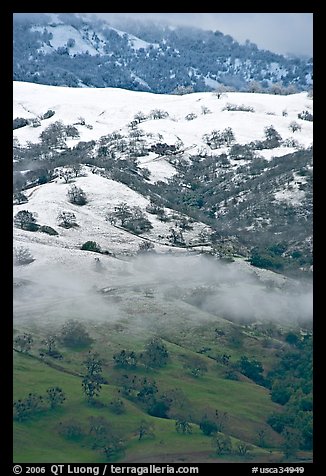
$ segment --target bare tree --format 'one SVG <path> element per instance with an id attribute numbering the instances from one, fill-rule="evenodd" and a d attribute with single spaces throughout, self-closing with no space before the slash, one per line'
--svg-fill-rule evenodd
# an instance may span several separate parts
<path id="1" fill-rule="evenodd" d="M 72 179 L 73 175 L 73 171 L 70 169 L 66 168 L 59 172 L 59 177 L 64 179 L 65 183 L 67 183 Z"/>
<path id="2" fill-rule="evenodd" d="M 14 199 L 14 203 L 17 204 L 27 203 L 28 202 L 28 198 L 27 197 L 23 192 L 19 191 L 15 193 L 14 193 L 13 197 Z"/>
<path id="3" fill-rule="evenodd" d="M 51 409 L 54 409 L 60 405 L 62 405 L 66 399 L 66 396 L 62 389 L 58 387 L 52 387 L 47 389 L 47 394 L 46 399 L 48 400 Z"/>
<path id="4" fill-rule="evenodd" d="M 140 440 L 146 436 L 152 437 L 152 439 L 155 435 L 154 434 L 154 423 L 151 422 L 146 420 L 142 419 L 140 423 L 137 427 L 136 430 L 138 435 L 138 439 Z"/>
<path id="5" fill-rule="evenodd" d="M 18 266 L 25 265 L 32 263 L 35 260 L 31 253 L 29 249 L 21 246 L 14 248 L 14 264 Z"/>
<path id="6" fill-rule="evenodd" d="M 59 226 L 69 229 L 69 228 L 76 227 L 78 226 L 76 222 L 76 216 L 73 212 L 67 211 L 61 211 L 58 215 L 57 219 L 59 223 Z"/>
<path id="7" fill-rule="evenodd" d="M 301 131 L 302 130 L 301 125 L 296 122 L 297 121 L 293 121 L 289 124 L 289 128 L 293 133 L 297 131 Z"/>
<path id="8" fill-rule="evenodd" d="M 32 335 L 28 333 L 23 333 L 25 334 L 18 335 L 14 340 L 14 344 L 18 349 L 20 352 L 24 353 L 28 353 L 31 348 L 33 343 L 33 339 Z"/>
<path id="9" fill-rule="evenodd" d="M 87 202 L 87 197 L 84 191 L 80 188 L 75 185 L 72 185 L 68 191 L 67 193 L 69 201 L 74 204 L 79 205 L 85 205 Z"/>
<path id="10" fill-rule="evenodd" d="M 36 214 L 28 211 L 29 210 L 20 210 L 14 217 L 14 222 L 15 226 L 22 229 L 31 231 L 32 229 L 33 231 L 35 226 L 37 229 L 36 222 Z"/>

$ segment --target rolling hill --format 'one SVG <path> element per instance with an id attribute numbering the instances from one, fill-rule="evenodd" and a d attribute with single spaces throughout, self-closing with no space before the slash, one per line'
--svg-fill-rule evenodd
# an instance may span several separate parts
<path id="1" fill-rule="evenodd" d="M 312 305 L 311 277 L 312 273 L 312 99 L 304 92 L 287 96 L 238 92 L 171 95 L 111 88 L 73 88 L 14 82 L 14 208 L 14 399 L 23 400 L 28 407 L 18 407 L 14 424 L 14 462 L 100 462 L 108 460 L 123 462 L 247 462 L 311 461 L 311 377 L 310 373 Z M 88 403 L 81 386 L 89 353 L 101 359 L 102 377 L 99 397 Z M 84 327 L 92 340 L 78 347 L 63 340 L 63 327 L 72 321 Z M 151 340 L 168 353 L 168 360 L 156 366 L 145 358 Z M 65 393 L 66 401 L 49 408 L 48 389 L 58 387 Z M 204 418 L 211 419 L 218 430 L 208 435 L 202 431 Z M 122 352 L 133 353 L 134 363 L 117 362 Z M 44 397 L 37 404 L 24 401 L 31 394 Z M 105 440 L 93 429 L 96 422 L 104 427 Z M 123 413 L 113 410 L 117 400 L 123 401 Z M 81 203 L 72 198 L 75 190 L 86 199 Z M 57 353 L 48 352 L 51 336 Z M 220 449 L 218 436 L 226 446 Z M 138 431 L 143 424 L 144 438 Z M 294 439 L 299 430 L 301 441 Z"/>

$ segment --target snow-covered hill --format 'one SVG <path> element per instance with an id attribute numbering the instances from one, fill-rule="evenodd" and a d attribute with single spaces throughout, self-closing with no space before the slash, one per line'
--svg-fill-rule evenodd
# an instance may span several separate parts
<path id="1" fill-rule="evenodd" d="M 157 256 L 187 256 L 200 282 L 202 270 L 199 253 L 213 248 L 223 255 L 237 254 L 242 245 L 237 239 L 244 213 L 250 217 L 249 226 L 242 229 L 256 238 L 271 225 L 286 228 L 283 215 L 288 207 L 298 211 L 298 217 L 309 217 L 307 177 L 299 171 L 309 172 L 304 150 L 312 145 L 313 122 L 298 118 L 303 111 L 313 114 L 312 100 L 305 93 L 283 96 L 253 93 L 226 93 L 219 97 L 212 93 L 194 93 L 181 96 L 163 95 L 110 88 L 102 89 L 69 88 L 14 82 L 13 118 L 32 120 L 28 124 L 14 130 L 15 148 L 14 171 L 22 177 L 41 176 L 47 168 L 49 176 L 45 181 L 27 182 L 23 191 L 28 201 L 14 204 L 13 215 L 25 209 L 34 214 L 38 224 L 54 228 L 58 236 L 14 227 L 14 249 L 28 249 L 34 259 L 29 265 L 14 266 L 14 278 L 18 284 L 27 280 L 51 287 L 71 288 L 71 283 L 78 282 L 78 294 L 89 288 L 106 289 L 140 285 L 146 297 L 154 286 L 161 294 L 163 281 L 179 272 L 181 283 L 190 278 L 184 271 L 190 264 L 163 266 L 159 279 L 155 269 L 161 269 L 161 263 L 154 261 L 146 264 L 144 273 L 139 271 L 142 265 L 131 257 L 138 254 L 143 243 L 152 243 Z M 131 207 L 138 207 L 153 227 L 138 235 L 107 219 L 122 202 Z M 167 195 L 194 191 L 206 183 L 209 197 L 216 197 L 216 202 L 203 202 L 198 216 L 195 208 L 191 218 Z M 285 278 L 270 271 L 252 267 L 242 258 L 236 257 L 232 266 L 230 291 L 234 277 L 250 276 L 265 281 L 272 280 L 279 288 L 285 284 Z M 265 130 L 273 127 L 282 138 L 274 148 L 261 148 L 249 159 L 231 155 L 232 143 L 244 146 L 264 140 Z M 65 137 L 60 147 L 50 147 L 42 134 L 57 123 L 76 127 L 79 137 Z M 214 131 L 221 133 L 229 128 L 234 133 L 231 143 L 212 148 L 206 138 Z M 67 192 L 73 184 L 82 189 L 87 197 L 87 203 L 81 207 L 68 201 Z M 58 216 L 62 211 L 73 213 L 78 226 L 69 228 L 60 227 Z M 212 232 L 220 232 L 232 211 L 230 222 L 236 224 L 214 244 L 208 239 Z M 61 173 L 80 160 L 82 169 L 66 181 Z M 86 241 L 95 241 L 104 253 L 98 254 L 80 249 Z M 164 220 L 148 209 L 155 197 L 164 211 Z M 184 243 L 180 246 L 171 240 L 171 229 L 182 231 Z M 255 181 L 252 190 L 250 181 L 258 172 L 253 172 L 256 163 L 260 165 L 261 182 Z M 309 227 L 306 221 L 304 239 L 310 242 Z M 299 245 L 289 239 L 291 252 Z M 81 158 L 86 146 L 89 159 Z M 303 158 L 296 158 L 298 149 L 302 149 Z M 290 124 L 294 122 L 299 126 L 294 132 Z M 53 306 L 58 289 L 50 299 Z M 257 208 L 266 201 L 264 212 Z M 249 209 L 243 208 L 249 195 Z M 49 110 L 52 117 L 43 118 Z M 140 173 L 146 169 L 150 172 L 146 175 Z M 26 302 L 20 307 L 23 314 Z M 227 195 L 219 196 L 224 189 Z M 263 195 L 251 195 L 255 191 Z M 252 203 L 259 196 L 258 203 Z"/>
<path id="2" fill-rule="evenodd" d="M 59 87 L 20 82 L 14 82 L 13 93 L 13 117 L 32 119 L 40 117 L 49 109 L 55 111 L 55 115 L 48 119 L 42 120 L 40 128 L 29 126 L 15 130 L 15 135 L 21 144 L 38 141 L 41 133 L 53 122 L 60 120 L 66 125 L 78 123 L 80 117 L 84 118 L 87 125 L 91 125 L 92 129 L 77 124 L 80 137 L 67 145 L 83 141 L 95 140 L 114 131 L 127 132 L 129 123 L 133 120 L 135 115 L 140 112 L 147 116 L 138 126 L 147 134 L 161 135 L 163 143 L 174 144 L 180 139 L 186 148 L 191 147 L 193 152 L 209 150 L 202 137 L 214 130 L 223 130 L 229 127 L 234 131 L 236 143 L 243 144 L 264 138 L 264 128 L 272 125 L 279 133 L 284 141 L 295 138 L 302 147 L 309 147 L 312 143 L 313 122 L 298 119 L 298 115 L 304 111 L 313 112 L 313 103 L 305 92 L 285 96 L 265 94 L 230 92 L 224 94 L 219 98 L 213 93 L 194 93 L 181 96 L 175 95 L 164 95 L 131 91 L 115 88 L 102 88 L 92 89 Z M 291 152 L 294 148 L 279 147 L 274 149 L 261 151 L 261 155 L 267 158 Z M 161 119 L 151 119 L 150 112 L 158 109 L 168 113 L 168 117 Z M 241 108 L 251 108 L 253 112 L 226 110 L 229 105 Z M 300 132 L 292 132 L 289 126 L 295 120 L 301 128 Z M 192 119 L 186 118 L 193 113 L 196 117 Z"/>

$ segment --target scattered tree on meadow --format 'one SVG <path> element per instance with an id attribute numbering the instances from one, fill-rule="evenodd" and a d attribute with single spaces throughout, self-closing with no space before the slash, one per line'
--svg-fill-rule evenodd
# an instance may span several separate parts
<path id="1" fill-rule="evenodd" d="M 173 94 L 179 95 L 183 95 L 193 93 L 194 91 L 193 87 L 190 85 L 184 86 L 186 85 L 179 85 L 174 89 Z"/>
<path id="2" fill-rule="evenodd" d="M 170 235 L 168 235 L 169 241 L 173 244 L 177 246 L 184 246 L 185 244 L 185 240 L 184 238 L 181 230 L 178 230 L 172 227 L 169 228 Z"/>
<path id="3" fill-rule="evenodd" d="M 188 122 L 189 121 L 193 120 L 197 118 L 197 115 L 194 113 L 190 113 L 186 115 L 185 118 Z"/>
<path id="4" fill-rule="evenodd" d="M 295 121 L 293 121 L 289 124 L 289 128 L 293 133 L 297 131 L 301 131 L 302 128 L 300 124 L 299 124 Z"/>
<path id="5" fill-rule="evenodd" d="M 101 248 L 99 244 L 97 242 L 93 241 L 87 241 L 81 246 L 81 250 L 89 251 L 99 253 L 101 253 Z"/>
<path id="6" fill-rule="evenodd" d="M 73 172 L 72 170 L 68 168 L 63 168 L 59 173 L 59 177 L 63 179 L 65 183 L 71 182 L 70 181 L 73 177 Z"/>
<path id="7" fill-rule="evenodd" d="M 247 88 L 248 92 L 255 93 L 260 93 L 262 92 L 262 88 L 261 84 L 257 81 L 256 81 L 252 80 L 254 81 L 249 81 L 247 84 Z"/>
<path id="8" fill-rule="evenodd" d="M 176 419 L 182 416 L 189 421 L 191 410 L 191 405 L 189 400 L 184 392 L 179 388 L 173 388 L 163 392 L 156 400 L 153 406 L 151 407 L 150 412 L 151 415 L 166 418 L 172 418 Z"/>
<path id="9" fill-rule="evenodd" d="M 35 231 L 39 228 L 36 224 L 36 214 L 31 212 L 27 210 L 20 210 L 14 217 L 14 222 L 15 226 L 24 230 L 33 231 Z"/>
<path id="10" fill-rule="evenodd" d="M 64 324 L 62 328 L 59 336 L 60 340 L 65 346 L 70 347 L 83 347 L 87 346 L 91 344 L 92 340 L 87 330 L 83 324 L 77 320 L 71 319 Z"/>
<path id="11" fill-rule="evenodd" d="M 73 185 L 68 189 L 67 193 L 68 199 L 71 203 L 82 206 L 86 204 L 87 202 L 87 197 L 84 191 L 80 188 L 75 185 Z"/>
<path id="12" fill-rule="evenodd" d="M 18 266 L 25 265 L 29 264 L 35 260 L 29 249 L 28 249 L 24 247 L 20 246 L 14 248 L 14 264 Z"/>
<path id="13" fill-rule="evenodd" d="M 221 432 L 222 432 L 227 428 L 229 419 L 229 416 L 227 412 L 218 410 L 216 408 L 215 412 L 215 416 L 214 421 L 216 422 L 218 431 Z"/>
<path id="14" fill-rule="evenodd" d="M 14 193 L 13 197 L 15 205 L 16 204 L 20 204 L 29 202 L 27 197 L 23 192 L 19 191 L 15 193 Z"/>
<path id="15" fill-rule="evenodd" d="M 257 360 L 253 359 L 250 360 L 247 356 L 241 356 L 240 360 L 236 361 L 236 366 L 241 373 L 252 380 L 259 385 L 264 384 L 264 378 L 262 374 L 264 370 L 261 362 Z"/>
<path id="16" fill-rule="evenodd" d="M 95 404 L 95 397 L 98 397 L 100 393 L 102 387 L 101 383 L 103 383 L 102 371 L 102 367 L 103 361 L 99 357 L 98 353 L 92 353 L 90 350 L 86 359 L 83 363 L 86 368 L 86 373 L 82 381 L 82 388 L 86 398 L 89 404 Z"/>
<path id="17" fill-rule="evenodd" d="M 59 226 L 69 229 L 70 228 L 77 227 L 76 216 L 73 212 L 67 211 L 62 211 L 58 214 L 57 219 L 59 223 Z"/>
<path id="18" fill-rule="evenodd" d="M 46 336 L 46 338 L 41 342 L 44 343 L 47 347 L 47 351 L 46 353 L 50 355 L 54 352 L 56 351 L 56 337 L 53 335 L 50 334 Z"/>
<path id="19" fill-rule="evenodd" d="M 135 114 L 134 119 L 138 124 L 146 120 L 147 118 L 147 116 L 142 112 L 140 111 Z"/>
<path id="20" fill-rule="evenodd" d="M 80 136 L 78 129 L 75 126 L 71 125 L 67 125 L 65 128 L 65 133 L 66 137 L 75 138 L 79 138 Z"/>
<path id="21" fill-rule="evenodd" d="M 102 386 L 98 379 L 92 377 L 88 375 L 85 375 L 82 381 L 82 389 L 89 404 L 92 405 L 95 403 L 95 398 L 99 396 Z"/>
<path id="22" fill-rule="evenodd" d="M 149 377 L 139 377 L 136 375 L 132 376 L 124 374 L 120 376 L 121 394 L 125 397 L 143 404 L 147 407 L 150 407 L 153 403 L 158 390 L 155 380 Z"/>
<path id="23" fill-rule="evenodd" d="M 120 456 L 124 454 L 126 445 L 123 439 L 119 433 L 114 429 L 106 419 L 100 416 L 98 417 L 93 417 L 93 416 L 89 418 L 89 435 L 93 438 L 92 448 L 100 450 L 109 460 L 114 457 Z"/>
<path id="24" fill-rule="evenodd" d="M 40 138 L 43 144 L 49 148 L 65 148 L 65 127 L 62 121 L 56 121 L 50 125 L 40 134 Z"/>
<path id="25" fill-rule="evenodd" d="M 242 441 L 240 441 L 236 444 L 236 448 L 240 456 L 245 456 L 247 455 L 249 451 L 253 449 L 253 446 Z"/>
<path id="26" fill-rule="evenodd" d="M 176 419 L 175 424 L 176 431 L 179 433 L 186 434 L 191 434 L 192 432 L 191 424 L 190 423 L 188 419 L 182 416 L 181 416 Z"/>
<path id="27" fill-rule="evenodd" d="M 298 118 L 304 120 L 311 122 L 313 122 L 313 114 L 308 111 L 309 110 L 305 110 L 298 114 Z"/>
<path id="28" fill-rule="evenodd" d="M 153 119 L 161 119 L 165 118 L 169 116 L 168 112 L 158 109 L 153 109 L 149 114 L 149 116 Z"/>
<path id="29" fill-rule="evenodd" d="M 283 87 L 282 83 L 278 82 L 274 82 L 276 83 L 272 83 L 269 89 L 270 89 L 270 93 L 276 95 L 281 95 L 283 91 Z"/>
<path id="30" fill-rule="evenodd" d="M 282 434 L 283 438 L 282 449 L 284 453 L 284 457 L 287 459 L 291 457 L 295 457 L 299 449 L 302 442 L 302 436 L 299 430 L 289 427 L 285 427 L 281 434 Z"/>
<path id="31" fill-rule="evenodd" d="M 126 202 L 121 202 L 115 207 L 113 212 L 112 212 L 107 215 L 107 218 L 114 226 L 118 220 L 121 226 L 137 234 L 140 234 L 149 231 L 152 227 L 151 223 L 146 217 L 146 216 L 138 206 L 130 207 Z"/>
<path id="32" fill-rule="evenodd" d="M 265 428 L 261 428 L 257 430 L 258 444 L 261 447 L 265 447 L 266 445 L 266 430 Z"/>
<path id="33" fill-rule="evenodd" d="M 153 251 L 155 246 L 152 242 L 148 241 L 142 241 L 138 246 L 138 253 L 140 254 L 147 253 Z"/>
<path id="34" fill-rule="evenodd" d="M 140 440 L 144 438 L 146 436 L 148 436 L 152 438 L 156 435 L 154 435 L 154 430 L 155 426 L 154 423 L 147 420 L 142 419 L 136 429 L 136 431 L 138 435 L 138 439 Z"/>
<path id="35" fill-rule="evenodd" d="M 206 363 L 202 358 L 195 356 L 185 356 L 183 360 L 184 360 L 184 364 L 183 367 L 190 372 L 191 375 L 196 378 L 201 377 L 208 371 L 208 368 Z"/>
<path id="36" fill-rule="evenodd" d="M 138 359 L 137 354 L 133 351 L 127 351 L 123 349 L 119 352 L 113 355 L 113 359 L 117 367 L 125 368 L 125 369 L 129 368 L 133 368 L 137 367 Z"/>
<path id="37" fill-rule="evenodd" d="M 61 353 L 57 350 L 57 336 L 49 334 L 42 340 L 43 345 L 44 343 L 46 347 L 45 355 L 46 354 L 49 356 L 57 359 L 61 359 L 63 357 Z"/>
<path id="38" fill-rule="evenodd" d="M 29 393 L 27 397 L 23 399 L 19 399 L 13 402 L 13 408 L 14 412 L 13 414 L 13 418 L 19 421 L 22 421 L 32 416 L 42 408 L 44 400 L 41 395 L 37 395 L 33 393 Z"/>
<path id="39" fill-rule="evenodd" d="M 116 220 L 120 220 L 121 226 L 123 227 L 127 221 L 128 220 L 132 217 L 132 213 L 131 209 L 127 203 L 126 202 L 122 202 L 120 203 L 114 207 L 114 212 L 108 215 L 108 218 L 114 225 Z"/>
<path id="40" fill-rule="evenodd" d="M 83 430 L 81 424 L 77 421 L 76 420 L 71 418 L 71 419 L 66 420 L 61 422 L 59 422 L 58 429 L 58 433 L 65 438 L 70 439 L 76 439 L 80 438 L 83 434 Z"/>
<path id="41" fill-rule="evenodd" d="M 18 117 L 13 120 L 13 130 L 15 130 L 19 128 L 24 127 L 27 125 L 28 125 L 29 121 L 27 119 Z"/>
<path id="42" fill-rule="evenodd" d="M 17 348 L 20 352 L 24 353 L 28 353 L 30 350 L 33 344 L 33 337 L 30 333 L 24 333 L 15 337 L 14 342 L 15 348 Z"/>
<path id="43" fill-rule="evenodd" d="M 76 178 L 81 174 L 82 168 L 81 164 L 73 164 L 71 167 L 72 170 Z"/>
<path id="44" fill-rule="evenodd" d="M 208 417 L 207 415 L 204 415 L 201 420 L 199 424 L 199 426 L 204 435 L 209 436 L 213 435 L 214 434 L 218 431 L 216 422 Z"/>
<path id="45" fill-rule="evenodd" d="M 218 434 L 215 434 L 212 440 L 212 446 L 215 451 L 218 455 L 231 453 L 232 449 L 232 445 L 231 438 L 228 436 L 221 433 L 216 433 Z"/>
<path id="46" fill-rule="evenodd" d="M 141 359 L 145 366 L 149 368 L 158 368 L 163 367 L 167 364 L 169 357 L 169 353 L 166 346 L 162 340 L 158 337 L 153 337 L 146 345 L 144 352 L 141 355 Z"/>
<path id="47" fill-rule="evenodd" d="M 136 206 L 132 208 L 132 218 L 125 222 L 124 227 L 133 232 L 137 234 L 141 234 L 148 231 L 153 228 L 152 224 L 151 223 L 146 217 L 146 216 L 138 206 Z"/>
<path id="48" fill-rule="evenodd" d="M 269 147 L 267 148 L 272 148 L 279 147 L 281 144 L 282 138 L 281 136 L 272 125 L 264 127 L 264 131 L 266 140 L 266 144 L 265 145 Z"/>
<path id="49" fill-rule="evenodd" d="M 226 93 L 226 92 L 230 90 L 228 87 L 223 84 L 219 84 L 214 91 L 213 94 L 215 96 L 219 99 L 220 99 L 222 95 Z"/>
<path id="50" fill-rule="evenodd" d="M 115 398 L 111 401 L 110 401 L 109 405 L 112 412 L 118 415 L 125 413 L 126 409 L 123 400 L 117 397 L 118 398 Z"/>
<path id="51" fill-rule="evenodd" d="M 201 113 L 202 115 L 206 115 L 211 113 L 211 110 L 206 106 L 201 106 Z"/>
<path id="52" fill-rule="evenodd" d="M 44 113 L 41 117 L 42 121 L 43 120 L 53 117 L 54 114 L 55 116 L 55 111 L 54 111 L 50 109 Z"/>
<path id="53" fill-rule="evenodd" d="M 118 434 L 115 434 L 111 432 L 111 435 L 110 435 L 102 449 L 102 451 L 105 455 L 108 460 L 110 460 L 117 457 L 118 456 L 122 457 L 121 456 L 125 454 L 126 444 L 122 437 Z"/>
<path id="54" fill-rule="evenodd" d="M 89 351 L 87 356 L 83 363 L 86 368 L 87 372 L 87 374 L 93 377 L 96 376 L 100 376 L 102 372 L 103 361 L 100 357 L 99 359 L 99 355 L 100 354 Z"/>
<path id="55" fill-rule="evenodd" d="M 66 399 L 66 395 L 60 387 L 52 387 L 47 389 L 47 394 L 46 398 L 50 405 L 50 409 L 54 409 L 60 405 L 62 405 Z"/>
<path id="56" fill-rule="evenodd" d="M 77 118 L 77 122 L 78 121 L 75 125 L 80 125 L 84 126 L 86 123 L 85 119 L 84 118 L 80 116 L 80 117 Z"/>

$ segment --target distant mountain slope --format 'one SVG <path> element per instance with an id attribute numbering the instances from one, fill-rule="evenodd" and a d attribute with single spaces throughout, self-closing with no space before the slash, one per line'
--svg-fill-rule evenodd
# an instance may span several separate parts
<path id="1" fill-rule="evenodd" d="M 195 91 L 209 91 L 221 84 L 236 90 L 245 90 L 258 87 L 266 90 L 276 84 L 278 89 L 295 88 L 299 91 L 306 90 L 312 86 L 312 59 L 289 58 L 263 50 L 259 50 L 255 44 L 248 42 L 242 46 L 230 36 L 217 31 L 204 31 L 199 29 L 182 27 L 172 28 L 150 23 L 138 23 L 130 21 L 114 26 L 93 18 L 71 14 L 30 14 L 26 15 L 14 14 L 14 79 L 18 81 L 28 81 L 45 84 L 75 87 L 115 87 L 159 93 L 170 93 L 181 87 L 191 87 Z"/>

